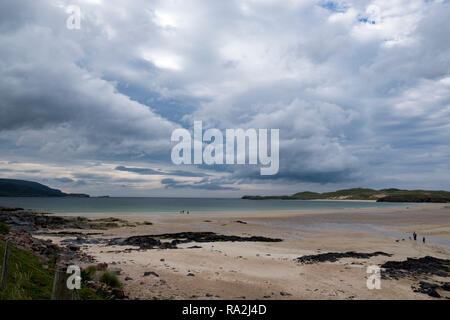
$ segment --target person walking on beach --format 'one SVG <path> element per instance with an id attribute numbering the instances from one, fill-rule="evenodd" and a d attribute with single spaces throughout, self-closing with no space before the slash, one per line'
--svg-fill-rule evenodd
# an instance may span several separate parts
<path id="1" fill-rule="evenodd" d="M 413 236 L 413 237 L 416 242 L 417 236 L 416 231 L 415 233 L 414 231 Z"/>

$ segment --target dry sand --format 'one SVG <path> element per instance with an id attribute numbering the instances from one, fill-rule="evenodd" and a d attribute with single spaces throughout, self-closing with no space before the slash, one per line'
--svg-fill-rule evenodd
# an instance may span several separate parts
<path id="1" fill-rule="evenodd" d="M 353 210 L 289 213 L 172 215 L 120 217 L 137 226 L 112 229 L 103 232 L 102 238 L 122 237 L 191 231 L 211 231 L 219 234 L 245 236 L 255 235 L 284 239 L 278 243 L 241 242 L 190 243 L 179 245 L 179 249 L 158 249 L 125 252 L 123 246 L 87 245 L 82 249 L 98 261 L 122 270 L 120 277 L 124 285 L 125 292 L 130 298 L 143 299 L 314 299 L 433 299 L 427 295 L 413 292 L 411 286 L 418 283 L 417 279 L 381 280 L 381 290 L 369 290 L 366 285 L 367 274 L 366 270 L 368 265 L 378 265 L 391 260 L 404 260 L 409 257 L 433 256 L 439 258 L 450 259 L 450 205 L 430 205 L 432 206 L 389 209 L 357 209 Z M 344 252 L 348 251 L 367 252 L 383 251 L 394 256 L 378 256 L 367 259 L 342 259 L 336 262 L 325 262 L 306 265 L 300 264 L 293 259 L 301 256 L 329 252 Z M 419 234 L 419 241 L 410 240 L 409 235 L 414 231 Z M 62 238 L 46 236 L 58 243 Z M 153 225 L 136 224 L 151 220 Z M 143 276 L 151 270 L 158 275 Z M 426 244 L 422 243 L 422 236 L 428 237 Z M 189 249 L 195 245 L 202 248 Z M 439 279 L 447 283 L 450 279 Z M 240 223 L 235 220 L 243 221 L 247 224 Z"/>

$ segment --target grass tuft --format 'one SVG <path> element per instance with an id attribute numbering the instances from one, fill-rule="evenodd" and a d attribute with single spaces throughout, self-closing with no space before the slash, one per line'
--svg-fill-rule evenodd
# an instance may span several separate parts
<path id="1" fill-rule="evenodd" d="M 97 270 L 96 266 L 92 265 L 82 270 L 81 275 L 83 281 L 90 281 L 94 280 Z"/>
<path id="2" fill-rule="evenodd" d="M 100 277 L 100 282 L 104 283 L 114 288 L 118 288 L 122 287 L 122 285 L 116 274 L 108 270 L 106 270 Z"/>

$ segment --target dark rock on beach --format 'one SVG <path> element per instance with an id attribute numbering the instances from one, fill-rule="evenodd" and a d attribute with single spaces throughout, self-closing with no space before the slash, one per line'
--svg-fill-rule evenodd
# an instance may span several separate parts
<path id="1" fill-rule="evenodd" d="M 409 277 L 415 277 L 425 275 L 433 275 L 441 277 L 450 277 L 450 260 L 436 258 L 430 256 L 426 256 L 421 258 L 408 258 L 404 261 L 389 261 L 385 263 L 380 267 L 384 269 L 382 274 L 384 278 L 393 278 L 395 279 Z"/>
<path id="2" fill-rule="evenodd" d="M 423 293 L 435 298 L 440 298 L 442 297 L 441 293 L 450 291 L 450 282 L 440 282 L 432 279 L 431 277 L 435 276 L 449 279 L 450 275 L 450 260 L 436 258 L 430 256 L 426 256 L 421 258 L 408 258 L 404 261 L 389 261 L 380 266 L 383 268 L 382 275 L 382 279 L 393 279 L 397 280 L 401 278 L 407 278 L 415 280 L 421 280 L 417 285 L 413 285 L 412 288 L 414 292 Z M 449 298 L 450 294 L 445 297 Z"/>
<path id="3" fill-rule="evenodd" d="M 94 244 L 98 244 L 105 240 L 91 238 L 81 237 L 77 237 L 74 239 L 70 239 L 72 238 L 62 240 L 61 243 L 65 243 L 73 245 L 77 245 Z"/>
<path id="4" fill-rule="evenodd" d="M 335 262 L 342 258 L 347 258 L 366 259 L 370 258 L 374 256 L 380 256 L 378 255 L 386 256 L 390 257 L 391 255 L 387 253 L 381 252 L 380 251 L 372 253 L 359 253 L 351 251 L 352 252 L 336 253 L 333 252 L 314 255 L 307 255 L 297 258 L 297 262 L 304 264 L 310 264 L 322 262 Z"/>
<path id="5" fill-rule="evenodd" d="M 112 297 L 111 295 L 111 300 L 122 300 L 126 298 L 126 296 L 123 290 L 115 288 L 111 290 Z"/>
<path id="6" fill-rule="evenodd" d="M 242 237 L 238 236 L 234 236 L 220 235 L 213 232 L 180 232 L 182 233 L 167 234 L 163 234 L 152 236 L 160 239 L 175 239 L 180 240 L 184 243 L 193 242 L 281 242 L 283 239 L 269 238 L 260 236 Z"/>
<path id="7" fill-rule="evenodd" d="M 418 287 L 412 286 L 413 291 L 416 292 L 426 294 L 432 297 L 437 298 L 441 298 L 441 294 L 437 291 L 450 291 L 450 282 L 443 283 L 437 284 L 439 283 L 432 283 L 421 281 Z"/>
<path id="8" fill-rule="evenodd" d="M 127 238 L 117 238 L 110 240 L 109 245 L 125 245 L 138 246 L 142 249 L 152 249 L 156 248 L 161 249 L 177 249 L 177 245 L 180 244 L 195 242 L 270 242 L 280 242 L 283 240 L 258 236 L 245 237 L 221 235 L 211 232 L 184 232 L 180 233 L 168 234 L 134 236 Z M 164 242 L 160 240 L 172 240 Z"/>
<path id="9" fill-rule="evenodd" d="M 124 238 L 115 238 L 110 240 L 109 243 L 111 245 L 117 245 L 138 246 L 142 249 L 162 248 L 163 245 L 160 240 L 155 239 L 151 236 L 132 236 L 134 237 Z"/>

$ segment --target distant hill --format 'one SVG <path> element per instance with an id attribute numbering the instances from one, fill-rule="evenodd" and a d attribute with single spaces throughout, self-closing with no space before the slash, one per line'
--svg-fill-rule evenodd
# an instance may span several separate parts
<path id="1" fill-rule="evenodd" d="M 53 189 L 47 186 L 35 182 L 22 180 L 4 179 L 0 179 L 0 197 L 89 197 L 89 195 L 81 194 L 68 194 L 56 189 Z"/>
<path id="2" fill-rule="evenodd" d="M 409 190 L 403 190 L 394 188 L 377 190 L 364 188 L 353 188 L 351 189 L 338 190 L 334 192 L 320 193 L 306 191 L 297 193 L 292 195 L 274 196 L 243 196 L 242 199 L 257 200 L 268 200 L 272 199 L 291 200 L 371 200 L 375 200 L 379 202 L 427 202 L 446 203 L 450 202 L 450 192 L 446 191 Z"/>

